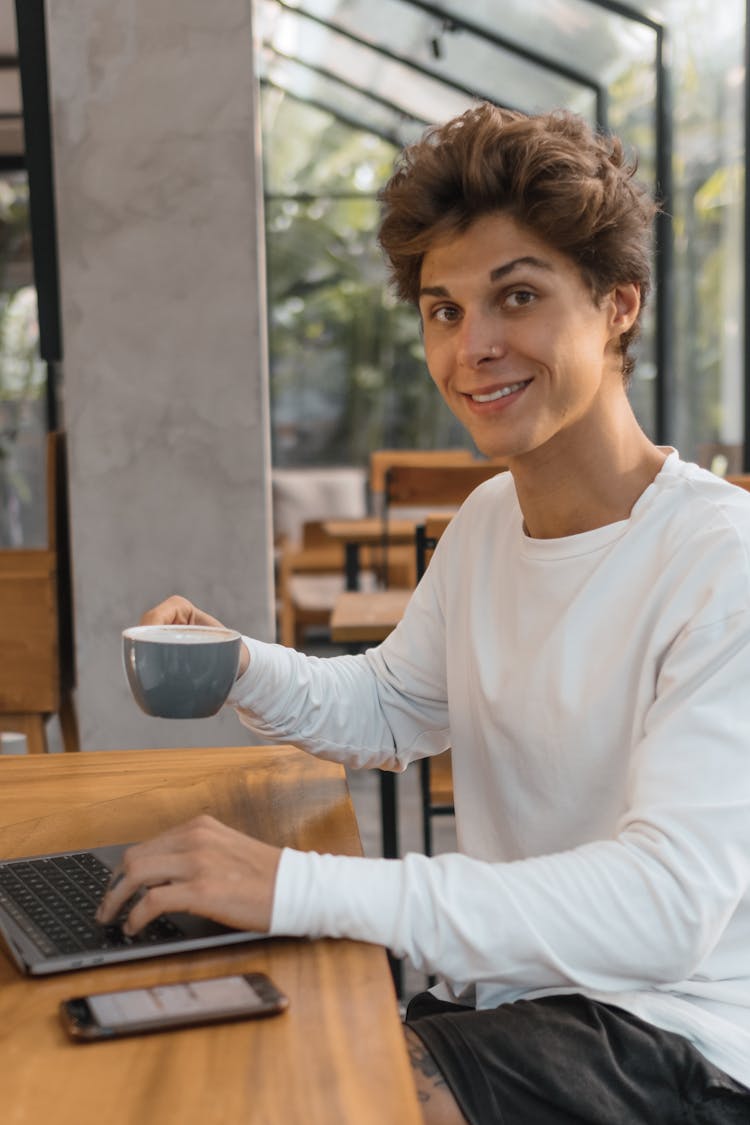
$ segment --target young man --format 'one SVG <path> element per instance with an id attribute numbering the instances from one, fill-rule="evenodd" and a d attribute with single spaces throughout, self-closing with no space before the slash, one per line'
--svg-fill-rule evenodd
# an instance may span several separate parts
<path id="1" fill-rule="evenodd" d="M 343 936 L 381 943 L 444 979 L 434 992 L 412 1001 L 405 1026 L 427 1122 L 624 1125 L 750 1120 L 750 497 L 647 440 L 625 395 L 632 342 L 648 287 L 648 243 L 654 208 L 614 139 L 594 136 L 578 118 L 564 113 L 528 118 L 481 104 L 407 150 L 385 192 L 381 237 L 401 296 L 418 304 L 430 376 L 485 455 L 506 458 L 510 470 L 477 489 L 449 526 L 401 624 L 385 643 L 363 655 L 321 660 L 248 639 L 232 701 L 251 729 L 356 767 L 404 768 L 410 761 L 452 747 L 459 854 L 388 861 L 325 856 L 274 849 L 205 819 L 130 850 L 123 878 L 101 909 L 108 919 L 138 886 L 150 888 L 129 917 L 134 930 L 163 910 L 188 910 L 270 933 Z M 213 619 L 182 598 L 171 598 L 143 621 L 210 623 Z"/>

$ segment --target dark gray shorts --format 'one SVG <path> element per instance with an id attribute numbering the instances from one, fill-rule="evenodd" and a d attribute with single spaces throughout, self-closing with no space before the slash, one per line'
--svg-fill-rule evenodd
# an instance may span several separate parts
<path id="1" fill-rule="evenodd" d="M 478 1010 L 436 1000 L 430 993 L 421 993 L 410 1002 L 405 1019 L 433 1056 L 464 1115 L 472 1125 L 750 1125 L 750 1091 L 706 1060 L 684 1037 L 658 1029 L 626 1011 L 573 994 L 517 1002 L 494 1009 Z"/>

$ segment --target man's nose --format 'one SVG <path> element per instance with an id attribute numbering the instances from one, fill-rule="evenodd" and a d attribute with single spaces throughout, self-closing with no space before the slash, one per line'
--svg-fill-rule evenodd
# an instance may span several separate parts
<path id="1" fill-rule="evenodd" d="M 462 323 L 458 359 L 464 367 L 477 368 L 502 356 L 505 350 L 504 334 L 501 326 L 496 318 L 484 316 L 465 316 Z"/>

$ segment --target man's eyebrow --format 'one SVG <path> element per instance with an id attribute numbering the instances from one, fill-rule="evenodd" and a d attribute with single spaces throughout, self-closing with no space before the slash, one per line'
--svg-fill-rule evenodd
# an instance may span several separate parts
<path id="1" fill-rule="evenodd" d="M 539 269 L 549 271 L 553 268 L 551 264 L 541 259 L 531 256 L 522 256 L 511 261 L 490 271 L 490 280 L 494 282 L 506 276 L 520 266 L 528 266 Z"/>
<path id="2" fill-rule="evenodd" d="M 505 277 L 519 267 L 526 266 L 550 272 L 553 268 L 551 264 L 533 256 L 521 256 L 491 270 L 489 276 L 490 282 L 495 282 Z M 449 290 L 444 286 L 439 286 L 424 287 L 420 289 L 418 297 L 428 296 L 439 297 L 450 297 Z"/>

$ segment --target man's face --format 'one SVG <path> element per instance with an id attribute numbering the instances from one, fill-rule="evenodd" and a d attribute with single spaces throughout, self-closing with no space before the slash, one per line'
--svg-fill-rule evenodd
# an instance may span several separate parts
<path id="1" fill-rule="evenodd" d="M 632 324 L 639 308 L 636 286 L 619 287 L 597 304 L 572 261 L 500 211 L 477 219 L 465 233 L 438 242 L 426 253 L 422 264 L 419 308 L 423 324 L 426 361 L 432 377 L 451 410 L 468 429 L 478 448 L 487 456 L 517 458 L 548 445 L 548 452 L 575 435 L 583 441 L 587 421 L 595 425 L 608 398 L 623 394 L 618 337 Z"/>

